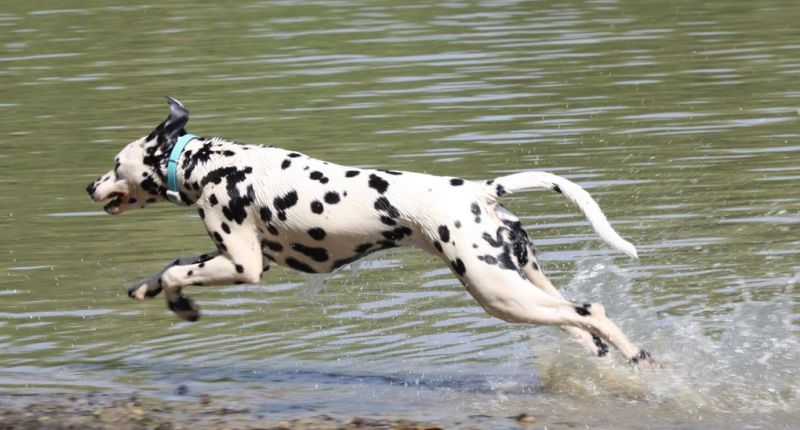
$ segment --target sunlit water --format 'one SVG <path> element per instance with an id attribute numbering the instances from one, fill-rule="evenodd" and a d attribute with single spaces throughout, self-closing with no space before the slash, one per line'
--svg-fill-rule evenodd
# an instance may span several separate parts
<path id="1" fill-rule="evenodd" d="M 227 2 L 193 7 L 174 5 L 130 6 L 82 0 L 49 9 L 38 3 L 8 2 L 0 13 L 0 274 L 0 403 L 13 394 L 69 393 L 99 390 L 193 401 L 203 394 L 266 415 L 397 413 L 455 423 L 468 418 L 488 426 L 512 425 L 506 418 L 524 411 L 566 426 L 793 427 L 799 418 L 800 221 L 798 108 L 800 104 L 800 7 L 788 0 L 683 2 L 627 1 L 565 2 L 354 2 Z M 203 252 L 212 247 L 192 210 L 166 207 L 110 218 L 82 192 L 87 182 L 112 166 L 114 153 L 126 143 L 149 132 L 166 114 L 164 94 L 180 98 L 192 112 L 191 132 L 290 148 L 342 164 L 410 170 L 481 179 L 533 168 L 565 175 L 591 191 L 621 234 L 638 245 L 640 261 L 617 256 L 598 243 L 577 209 L 546 193 L 515 194 L 507 204 L 524 219 L 552 280 L 575 300 L 600 302 L 634 340 L 650 349 L 668 367 L 657 375 L 633 373 L 618 356 L 606 361 L 587 358 L 556 329 L 513 326 L 487 316 L 442 265 L 413 249 L 381 254 L 330 277 L 306 277 L 275 267 L 256 285 L 192 289 L 205 314 L 198 324 L 180 323 L 159 300 L 135 304 L 124 295 L 124 287 L 155 271 L 176 255 Z"/>

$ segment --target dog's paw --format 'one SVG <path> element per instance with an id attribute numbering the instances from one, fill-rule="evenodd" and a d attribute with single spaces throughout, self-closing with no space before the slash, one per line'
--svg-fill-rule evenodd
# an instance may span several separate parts
<path id="1" fill-rule="evenodd" d="M 660 371 L 663 367 L 661 364 L 654 360 L 649 352 L 645 350 L 641 350 L 638 354 L 628 361 L 637 369 L 645 369 L 653 371 Z"/>
<path id="2" fill-rule="evenodd" d="M 149 281 L 144 281 L 140 283 L 130 287 L 126 290 L 129 297 L 137 300 L 143 300 L 147 298 L 152 298 L 159 294 L 163 289 L 159 282 L 158 287 L 152 288 Z"/>
<path id="3" fill-rule="evenodd" d="M 197 321 L 199 318 L 199 307 L 195 304 L 193 300 L 185 296 L 180 296 L 174 301 L 168 301 L 168 308 L 176 314 L 180 318 L 186 321 L 193 322 Z"/>

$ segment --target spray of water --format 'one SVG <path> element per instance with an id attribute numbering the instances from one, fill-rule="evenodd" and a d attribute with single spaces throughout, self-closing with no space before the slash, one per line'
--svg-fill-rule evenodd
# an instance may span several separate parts
<path id="1" fill-rule="evenodd" d="M 566 295 L 575 299 L 597 301 L 605 304 L 609 314 L 631 338 L 651 351 L 667 367 L 658 373 L 634 371 L 617 357 L 608 360 L 589 357 L 557 332 L 549 331 L 538 336 L 549 338 L 534 340 L 538 354 L 537 363 L 542 389 L 547 392 L 600 399 L 619 398 L 642 401 L 665 408 L 679 410 L 694 416 L 702 416 L 711 412 L 741 416 L 789 413 L 800 409 L 800 390 L 797 328 L 793 321 L 793 283 L 767 301 L 755 301 L 745 294 L 722 307 L 701 302 L 688 311 L 670 312 L 669 306 L 659 305 L 658 312 L 646 293 L 632 294 L 632 286 L 647 283 L 646 279 L 637 279 L 607 259 L 578 262 L 576 275 L 564 289 Z M 746 292 L 746 281 L 735 281 Z"/>

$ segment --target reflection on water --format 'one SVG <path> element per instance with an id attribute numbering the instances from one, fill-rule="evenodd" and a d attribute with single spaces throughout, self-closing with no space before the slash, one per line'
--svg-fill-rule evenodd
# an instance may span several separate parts
<path id="1" fill-rule="evenodd" d="M 243 1 L 236 4 L 120 6 L 90 0 L 50 9 L 31 2 L 10 3 L 1 13 L 0 95 L 0 224 L 3 277 L 0 286 L 0 393 L 17 394 L 99 390 L 173 398 L 177 385 L 189 388 L 179 399 L 208 394 L 258 411 L 290 416 L 307 411 L 354 414 L 384 411 L 432 416 L 446 423 L 474 414 L 503 417 L 525 411 L 544 411 L 553 421 L 615 427 L 668 422 L 697 427 L 745 422 L 754 426 L 791 427 L 799 409 L 798 304 L 800 199 L 797 193 L 800 48 L 796 41 L 797 8 L 791 1 L 631 2 L 388 2 L 321 2 Z M 128 301 L 123 288 L 156 270 L 174 256 L 207 250 L 211 245 L 193 213 L 165 206 L 117 218 L 105 217 L 82 193 L 86 183 L 107 169 L 119 147 L 148 132 L 165 115 L 164 94 L 181 98 L 192 112 L 191 131 L 295 149 L 342 164 L 421 171 L 481 180 L 531 168 L 553 171 L 577 181 L 591 191 L 621 234 L 638 245 L 641 260 L 619 259 L 599 243 L 578 211 L 545 193 L 517 194 L 508 200 L 535 239 L 550 277 L 576 300 L 601 301 L 628 333 L 669 365 L 660 375 L 637 375 L 619 362 L 587 359 L 556 330 L 512 326 L 486 316 L 448 271 L 413 249 L 380 254 L 329 277 L 305 277 L 278 268 L 260 284 L 192 290 L 205 312 L 199 324 L 179 323 L 158 300 L 142 304 Z"/>

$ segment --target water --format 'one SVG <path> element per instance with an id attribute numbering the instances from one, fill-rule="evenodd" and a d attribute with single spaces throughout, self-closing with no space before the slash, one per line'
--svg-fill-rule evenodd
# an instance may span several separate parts
<path id="1" fill-rule="evenodd" d="M 800 417 L 799 308 L 800 138 L 798 127 L 800 56 L 797 27 L 800 11 L 792 1 L 724 1 L 462 2 L 330 1 L 300 4 L 278 1 L 132 6 L 95 1 L 58 3 L 6 2 L 0 17 L 0 274 L 0 398 L 10 402 L 11 395 L 104 391 L 194 401 L 202 394 L 267 415 L 391 413 L 454 424 L 467 418 L 486 427 L 512 426 L 506 417 L 526 411 L 558 426 L 792 427 Z M 86 183 L 110 167 L 121 146 L 149 132 L 166 114 L 164 95 L 180 98 L 192 112 L 191 132 L 290 148 L 341 164 L 409 170 L 482 179 L 533 168 L 568 176 L 591 191 L 621 234 L 639 246 L 638 262 L 613 254 L 596 239 L 577 209 L 546 193 L 518 194 L 507 200 L 535 239 L 550 278 L 573 299 L 603 302 L 616 322 L 669 366 L 661 375 L 636 375 L 617 358 L 601 362 L 585 357 L 555 329 L 513 326 L 486 316 L 443 266 L 410 248 L 380 255 L 328 278 L 309 278 L 275 267 L 256 285 L 192 289 L 205 313 L 199 324 L 181 323 L 160 302 L 133 303 L 123 289 L 177 256 L 207 251 L 212 246 L 191 211 L 167 206 L 111 218 L 83 194 Z"/>

